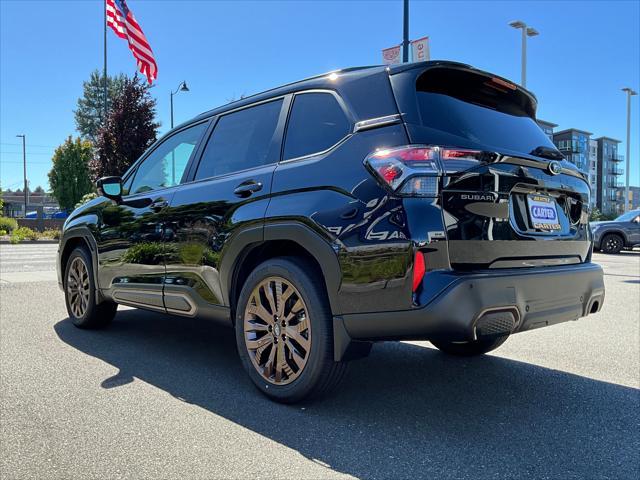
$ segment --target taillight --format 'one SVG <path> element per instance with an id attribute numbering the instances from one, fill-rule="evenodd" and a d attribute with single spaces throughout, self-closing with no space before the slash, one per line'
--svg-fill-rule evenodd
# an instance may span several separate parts
<path id="1" fill-rule="evenodd" d="M 409 195 L 436 196 L 438 192 L 437 187 L 440 170 L 437 163 L 438 153 L 438 147 L 425 147 L 408 146 L 404 147 L 378 150 L 369 155 L 364 161 L 382 181 L 398 193 Z"/>
<path id="2" fill-rule="evenodd" d="M 496 155 L 482 151 L 436 146 L 409 145 L 407 146 L 377 150 L 366 157 L 365 162 L 378 178 L 391 188 L 396 194 L 410 196 L 437 197 L 439 188 L 439 177 L 443 175 L 467 170 L 478 164 L 487 158 L 487 155 Z"/>

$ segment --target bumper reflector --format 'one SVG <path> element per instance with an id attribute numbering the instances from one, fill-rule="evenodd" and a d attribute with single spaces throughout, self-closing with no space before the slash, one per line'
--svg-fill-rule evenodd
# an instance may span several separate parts
<path id="1" fill-rule="evenodd" d="M 425 263 L 424 256 L 421 251 L 417 251 L 414 256 L 413 275 L 413 283 L 412 292 L 416 292 L 417 289 L 421 283 L 425 274 Z"/>

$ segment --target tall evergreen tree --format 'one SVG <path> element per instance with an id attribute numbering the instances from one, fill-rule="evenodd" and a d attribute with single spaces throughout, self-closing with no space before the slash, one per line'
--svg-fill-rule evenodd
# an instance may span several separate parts
<path id="1" fill-rule="evenodd" d="M 104 77 L 97 69 L 90 74 L 89 80 L 83 82 L 83 95 L 77 100 L 77 108 L 74 112 L 76 127 L 82 138 L 90 141 L 95 144 L 97 137 L 97 133 L 104 121 L 105 106 L 104 105 Z M 116 76 L 107 76 L 107 102 L 110 107 L 113 103 L 113 100 L 119 93 L 122 90 L 126 77 L 123 73 Z"/>
<path id="2" fill-rule="evenodd" d="M 77 202 L 86 194 L 93 191 L 93 184 L 90 178 L 89 165 L 93 152 L 91 143 L 78 138 L 73 140 L 71 136 L 55 150 L 52 160 L 53 166 L 48 175 L 52 194 L 62 208 L 68 211 L 72 210 Z"/>
<path id="3" fill-rule="evenodd" d="M 96 143 L 97 152 L 89 166 L 94 180 L 103 176 L 112 175 L 122 175 L 127 169 L 156 139 L 159 126 L 155 119 L 156 100 L 152 98 L 149 91 L 150 86 L 140 81 L 137 75 L 130 79 L 126 77 L 121 91 L 113 100 L 105 125 L 99 130 Z"/>

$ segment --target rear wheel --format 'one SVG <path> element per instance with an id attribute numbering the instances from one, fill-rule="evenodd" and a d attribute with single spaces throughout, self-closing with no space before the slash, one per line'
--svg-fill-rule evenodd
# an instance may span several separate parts
<path id="1" fill-rule="evenodd" d="M 606 234 L 602 239 L 600 248 L 602 252 L 610 254 L 616 254 L 620 252 L 624 245 L 624 240 L 620 235 L 613 233 L 610 234 Z"/>
<path id="2" fill-rule="evenodd" d="M 238 301 L 235 322 L 237 347 L 243 366 L 256 386 L 269 397 L 282 403 L 291 403 L 328 393 L 339 381 L 345 372 L 346 364 L 333 360 L 333 342 L 332 317 L 320 275 L 306 262 L 291 258 L 275 258 L 262 263 L 251 274 L 244 284 Z"/>
<path id="3" fill-rule="evenodd" d="M 65 270 L 64 284 L 65 288 L 65 301 L 68 314 L 74 325 L 80 328 L 101 328 L 107 326 L 114 318 L 117 308 L 115 303 L 106 301 L 96 304 L 96 287 L 94 279 L 91 257 L 84 248 L 79 247 L 74 250 L 69 257 Z"/>
<path id="4" fill-rule="evenodd" d="M 465 357 L 481 355 L 496 349 L 504 343 L 508 337 L 508 335 L 498 336 L 485 338 L 467 342 L 454 342 L 432 341 L 431 343 L 440 350 L 448 354 L 458 356 L 465 356 Z"/>

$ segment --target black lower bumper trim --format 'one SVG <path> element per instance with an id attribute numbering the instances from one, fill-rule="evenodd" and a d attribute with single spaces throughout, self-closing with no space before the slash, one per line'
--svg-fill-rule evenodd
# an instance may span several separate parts
<path id="1" fill-rule="evenodd" d="M 424 307 L 411 310 L 377 313 L 342 315 L 345 330 L 351 339 L 364 340 L 409 339 L 438 339 L 450 341 L 467 341 L 477 338 L 479 320 L 491 312 L 511 312 L 514 318 L 512 332 L 514 333 L 576 319 L 598 311 L 604 300 L 604 286 L 602 268 L 596 264 L 587 263 L 562 267 L 544 267 L 522 270 L 476 272 L 461 275 Z M 497 319 L 504 327 L 506 320 Z"/>

